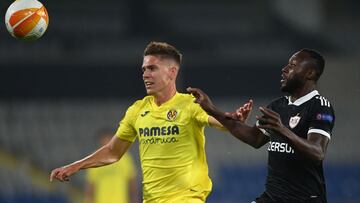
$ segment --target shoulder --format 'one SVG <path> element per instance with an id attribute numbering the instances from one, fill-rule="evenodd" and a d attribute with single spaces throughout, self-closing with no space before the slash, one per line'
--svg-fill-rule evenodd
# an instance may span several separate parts
<path id="1" fill-rule="evenodd" d="M 334 117 L 334 111 L 332 103 L 325 97 L 320 95 L 316 95 L 310 100 L 311 104 L 311 106 L 312 112 L 316 114 L 317 116 L 318 117 L 326 115 Z"/>
<path id="2" fill-rule="evenodd" d="M 180 100 L 189 101 L 193 101 L 195 98 L 192 94 L 184 93 L 176 93 L 178 94 L 177 99 Z"/>
<path id="3" fill-rule="evenodd" d="M 186 93 L 177 93 L 175 98 L 172 102 L 173 104 L 182 108 L 192 107 L 197 105 L 199 105 L 194 102 L 195 101 L 195 97 L 193 95 Z"/>
<path id="4" fill-rule="evenodd" d="M 207 114 L 201 107 L 198 103 L 195 103 L 195 98 L 192 94 L 184 93 L 178 93 L 177 100 L 176 102 L 178 106 L 182 108 L 192 115 L 196 117 L 200 115 L 207 115 Z M 207 120 L 207 117 L 206 118 Z"/>
<path id="5" fill-rule="evenodd" d="M 130 114 L 135 114 L 142 110 L 150 101 L 152 97 L 150 96 L 146 96 L 142 99 L 136 100 L 133 104 L 128 107 L 127 112 Z"/>
<path id="6" fill-rule="evenodd" d="M 331 137 L 331 133 L 335 123 L 335 114 L 332 105 L 328 99 L 320 95 L 317 95 L 307 102 L 309 102 L 310 109 L 308 113 L 307 114 L 310 121 L 311 119 L 311 124 L 309 132 L 313 132 L 322 134 L 328 137 L 329 138 Z"/>
<path id="7" fill-rule="evenodd" d="M 313 104 L 318 107 L 332 108 L 332 103 L 331 105 L 330 100 L 325 97 L 321 95 L 317 95 L 313 97 L 312 100 Z"/>
<path id="8" fill-rule="evenodd" d="M 269 103 L 268 108 L 274 109 L 274 108 L 285 105 L 288 105 L 288 96 L 281 96 L 283 97 L 279 97 L 274 99 Z"/>
<path id="9" fill-rule="evenodd" d="M 195 102 L 195 98 L 196 99 L 192 94 L 184 93 L 178 93 L 177 102 L 177 103 L 181 103 L 183 105 L 181 106 L 186 106 L 186 107 L 191 109 L 195 108 L 198 109 L 196 108 L 201 108 L 199 104 Z"/>

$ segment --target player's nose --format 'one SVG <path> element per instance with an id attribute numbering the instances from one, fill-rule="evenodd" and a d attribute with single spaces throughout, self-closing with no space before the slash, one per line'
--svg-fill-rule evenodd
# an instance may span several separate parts
<path id="1" fill-rule="evenodd" d="M 289 65 L 285 65 L 282 69 L 281 71 L 282 73 L 286 73 L 288 71 Z"/>

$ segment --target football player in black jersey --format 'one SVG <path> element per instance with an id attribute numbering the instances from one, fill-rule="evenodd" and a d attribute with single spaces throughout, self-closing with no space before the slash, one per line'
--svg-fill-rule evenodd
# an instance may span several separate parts
<path id="1" fill-rule="evenodd" d="M 260 203 L 327 203 L 326 190 L 322 163 L 325 157 L 326 151 L 334 124 L 335 119 L 333 107 L 327 99 L 320 95 L 316 89 L 316 84 L 323 71 L 325 62 L 322 56 L 316 51 L 308 49 L 302 49 L 291 56 L 287 65 L 282 69 L 281 90 L 289 95 L 277 99 L 272 102 L 266 107 L 260 107 L 261 116 L 256 116 L 257 120 L 256 125 L 252 126 L 236 121 L 233 117 L 240 111 L 232 114 L 225 113 L 217 109 L 206 94 L 198 88 L 188 88 L 188 91 L 192 93 L 196 98 L 195 102 L 199 103 L 203 109 L 223 124 L 235 137 L 257 149 L 268 143 L 268 173 L 264 193 L 253 202 Z"/>

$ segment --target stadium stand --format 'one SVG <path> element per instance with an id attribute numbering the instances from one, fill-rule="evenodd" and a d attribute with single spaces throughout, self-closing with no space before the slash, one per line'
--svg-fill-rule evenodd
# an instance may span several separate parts
<path id="1" fill-rule="evenodd" d="M 251 0 L 238 1 L 232 0 L 220 1 L 210 0 L 188 1 L 144 0 L 130 1 L 77 1 L 64 0 L 45 2 L 50 18 L 49 27 L 43 38 L 34 43 L 25 43 L 12 39 L 4 27 L 0 32 L 0 202 L 9 203 L 74 203 L 81 202 L 81 193 L 84 181 L 82 172 L 74 177 L 69 184 L 47 183 L 47 175 L 51 169 L 82 157 L 96 148 L 95 131 L 104 126 L 116 127 L 128 105 L 144 94 L 140 68 L 143 47 L 151 40 L 164 40 L 175 44 L 185 53 L 184 64 L 179 83 L 182 91 L 189 85 L 204 88 L 224 110 L 232 110 L 251 96 L 258 106 L 281 94 L 277 89 L 280 69 L 291 52 L 303 47 L 314 47 L 325 53 L 329 61 L 319 88 L 334 101 L 337 118 L 333 139 L 330 144 L 325 165 L 329 203 L 360 203 L 360 154 L 358 150 L 359 136 L 358 116 L 360 99 L 359 90 L 360 73 L 358 68 L 360 51 L 360 24 L 359 2 L 354 0 L 323 2 L 319 11 L 320 25 L 312 32 L 296 24 L 296 20 L 279 11 L 278 5 L 287 1 L 273 1 Z M 208 200 L 209 203 L 247 203 L 262 191 L 265 175 L 266 149 L 256 151 L 225 134 L 209 130 L 207 137 L 207 149 L 210 174 L 214 183 L 214 189 Z M 10 1 L 0 1 L 0 9 L 4 14 Z M 132 151 L 136 154 L 136 147 L 131 147 Z M 245 75 L 247 80 L 238 79 Z M 221 83 L 214 82 L 221 77 Z"/>

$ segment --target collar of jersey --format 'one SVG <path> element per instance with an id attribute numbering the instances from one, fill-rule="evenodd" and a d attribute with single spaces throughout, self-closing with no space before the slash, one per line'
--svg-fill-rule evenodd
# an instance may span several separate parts
<path id="1" fill-rule="evenodd" d="M 177 91 L 173 97 L 172 97 L 167 101 L 159 106 L 155 103 L 155 99 L 152 95 L 151 101 L 151 105 L 153 109 L 154 108 L 157 109 L 165 106 L 170 103 L 171 103 L 172 100 L 175 100 L 173 99 L 179 95 L 179 94 Z"/>
<path id="2" fill-rule="evenodd" d="M 317 95 L 319 95 L 318 91 L 317 90 L 313 90 L 313 91 L 299 98 L 293 102 L 291 102 L 291 96 L 287 97 L 288 99 L 288 105 L 292 105 L 299 106 L 304 103 L 308 101 L 312 98 Z"/>

